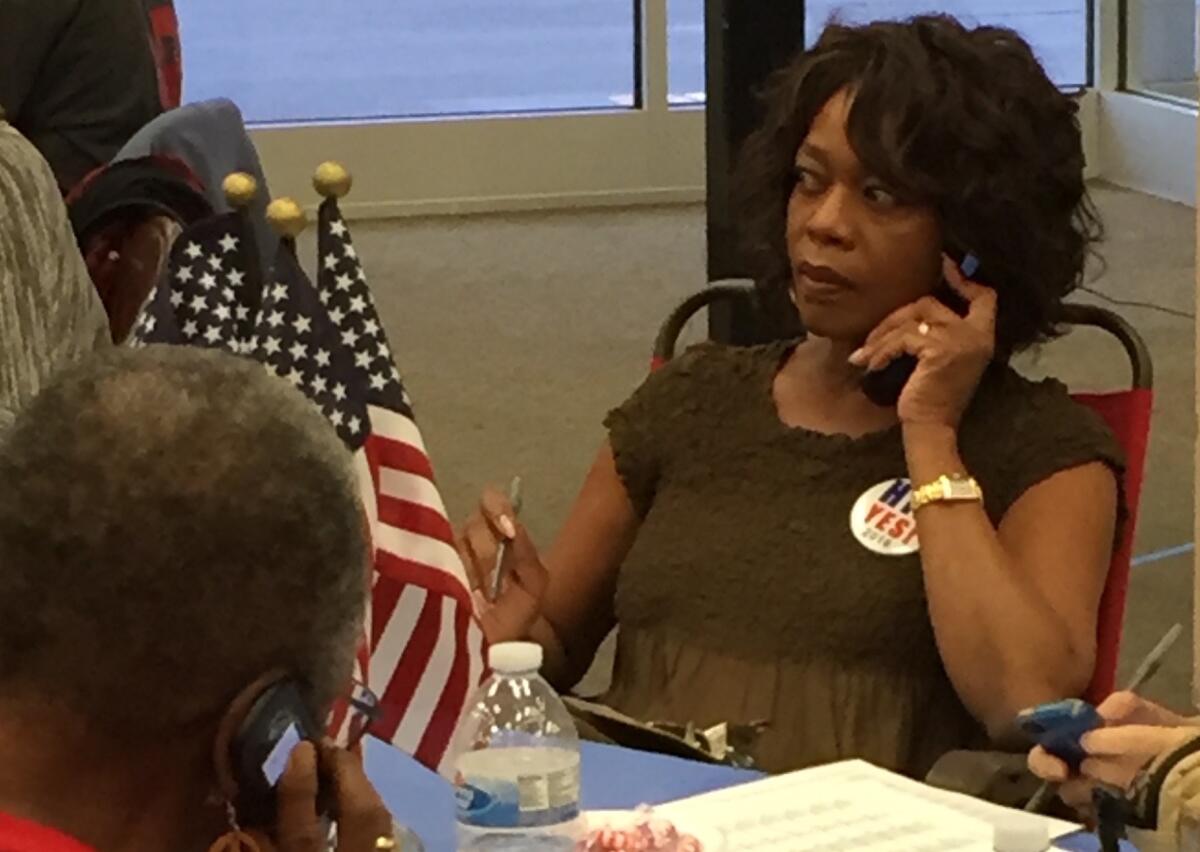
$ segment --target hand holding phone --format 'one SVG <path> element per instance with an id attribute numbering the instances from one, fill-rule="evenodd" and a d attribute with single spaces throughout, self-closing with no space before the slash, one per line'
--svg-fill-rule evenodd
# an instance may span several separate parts
<path id="1" fill-rule="evenodd" d="M 303 698 L 300 686 L 293 678 L 282 678 L 267 688 L 253 703 L 231 743 L 230 756 L 238 792 L 234 803 L 241 823 L 252 826 L 269 826 L 274 822 L 276 813 L 276 787 L 288 766 L 291 757 L 302 742 L 318 742 L 324 735 Z"/>
<path id="2" fill-rule="evenodd" d="M 364 772 L 361 760 L 352 753 L 325 743 L 317 745 L 306 741 L 296 747 L 278 784 L 278 802 L 277 817 L 271 828 L 275 851 L 284 852 L 376 852 L 380 838 L 391 838 L 395 830 L 391 815 Z M 331 801 L 330 815 L 336 823 L 337 835 L 336 847 L 328 843 L 328 826 L 318 804 L 323 787 L 329 789 Z"/>
<path id="3" fill-rule="evenodd" d="M 1094 706 L 1079 699 L 1069 699 L 1045 704 L 1022 711 L 1016 719 L 1020 730 L 1037 742 L 1046 751 L 1063 761 L 1073 773 L 1077 772 L 1086 755 L 1080 742 L 1083 735 L 1105 725 L 1104 720 Z"/>
<path id="4" fill-rule="evenodd" d="M 906 384 L 916 370 L 918 359 L 909 353 L 893 359 L 886 367 L 879 370 L 869 371 L 863 375 L 861 385 L 863 392 L 871 402 L 878 406 L 888 408 L 894 407 L 898 402 Z M 969 307 L 965 299 L 943 280 L 932 295 L 960 316 L 966 317 Z"/>
<path id="5" fill-rule="evenodd" d="M 996 352 L 997 292 L 985 284 L 967 278 L 965 271 L 978 272 L 978 264 L 970 254 L 959 263 L 948 253 L 943 258 L 943 282 L 930 295 L 898 308 L 875 326 L 860 348 L 849 357 L 850 363 L 866 370 L 861 380 L 863 393 L 880 407 L 894 407 L 902 423 L 957 428 Z"/>

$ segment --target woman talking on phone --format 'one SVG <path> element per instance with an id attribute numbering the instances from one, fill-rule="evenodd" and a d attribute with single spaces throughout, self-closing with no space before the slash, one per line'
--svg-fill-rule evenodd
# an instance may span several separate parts
<path id="1" fill-rule="evenodd" d="M 529 636 L 545 646 L 548 672 L 561 689 L 576 683 L 610 629 L 620 627 L 614 682 L 602 701 L 638 719 L 707 725 L 769 722 L 752 751 L 760 767 L 774 772 L 854 756 L 920 776 L 947 750 L 975 745 L 1006 729 L 1020 707 L 1081 693 L 1092 675 L 1097 611 L 1118 523 L 1120 451 L 1099 420 L 1072 402 L 1062 384 L 1028 382 L 1007 366 L 1011 355 L 1053 337 L 1062 300 L 1080 281 L 1099 226 L 1084 184 L 1084 159 L 1075 102 L 1050 82 L 1025 41 L 1005 28 L 968 29 L 946 16 L 854 27 L 833 25 L 767 87 L 765 121 L 744 147 L 739 185 L 761 299 L 780 330 L 780 342 L 743 348 L 704 344 L 655 373 L 605 421 L 609 432 L 563 529 L 544 557 L 537 552 L 502 496 L 489 490 L 461 535 L 461 549 L 483 586 L 500 540 L 509 540 L 507 581 L 494 602 L 478 596 L 483 623 L 492 640 Z M 895 404 L 874 402 L 863 391 L 864 376 L 908 354 L 917 363 Z M 979 263 L 972 277 L 958 267 L 969 252 Z"/>

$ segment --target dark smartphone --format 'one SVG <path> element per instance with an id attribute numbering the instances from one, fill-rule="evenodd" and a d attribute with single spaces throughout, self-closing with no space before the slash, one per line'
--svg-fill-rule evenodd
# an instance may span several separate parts
<path id="1" fill-rule="evenodd" d="M 917 366 L 916 356 L 905 354 L 895 359 L 881 369 L 868 372 L 862 378 L 862 390 L 869 400 L 880 407 L 893 407 L 897 404 L 904 388 Z M 969 306 L 966 300 L 943 279 L 932 295 L 960 316 L 966 316 Z M 963 258 L 955 260 L 966 278 L 974 278 L 978 271 L 978 261 L 973 254 L 967 253 Z"/>
<path id="2" fill-rule="evenodd" d="M 231 745 L 231 763 L 239 791 L 235 803 L 240 823 L 248 826 L 266 828 L 274 825 L 276 809 L 275 787 L 286 768 L 295 747 L 305 740 L 318 742 L 323 734 L 302 696 L 300 685 L 294 679 L 283 679 L 270 686 L 254 703 Z M 322 790 L 318 792 L 318 806 L 325 800 Z"/>
<path id="3" fill-rule="evenodd" d="M 1017 716 L 1017 724 L 1020 730 L 1040 745 L 1047 751 L 1067 763 L 1072 772 L 1077 772 L 1085 756 L 1079 739 L 1086 733 L 1104 725 L 1103 719 L 1092 705 L 1079 699 L 1069 699 L 1041 705 L 1024 710 Z"/>

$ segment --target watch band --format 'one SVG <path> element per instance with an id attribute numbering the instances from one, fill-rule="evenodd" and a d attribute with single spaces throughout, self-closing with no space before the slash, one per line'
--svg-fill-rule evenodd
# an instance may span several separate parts
<path id="1" fill-rule="evenodd" d="M 912 501 L 913 510 L 915 511 L 933 503 L 944 502 L 983 502 L 984 497 L 982 489 L 974 478 L 962 474 L 942 475 L 932 482 L 918 488 L 914 491 Z"/>

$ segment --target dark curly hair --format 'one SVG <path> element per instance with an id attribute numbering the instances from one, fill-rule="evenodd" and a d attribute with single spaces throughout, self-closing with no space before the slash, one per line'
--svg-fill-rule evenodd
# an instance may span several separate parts
<path id="1" fill-rule="evenodd" d="M 115 349 L 59 373 L 20 414 L 0 453 L 0 692 L 69 706 L 98 733 L 115 739 L 172 735 L 191 724 L 213 722 L 241 689 L 271 669 L 285 669 L 306 683 L 314 712 L 328 706 L 349 675 L 366 605 L 369 546 L 349 454 L 321 415 L 301 394 L 251 361 L 193 347 L 151 347 L 140 350 Z"/>
<path id="2" fill-rule="evenodd" d="M 1103 230 L 1083 179 L 1085 163 L 1076 101 L 1052 84 L 1026 41 L 1010 29 L 994 27 L 967 28 L 950 16 L 934 15 L 862 26 L 828 25 L 816 45 L 770 78 L 764 91 L 765 120 L 743 145 L 735 184 L 747 257 L 757 282 L 762 306 L 777 335 L 798 332 L 798 317 L 787 296 L 792 282 L 785 239 L 787 205 L 794 183 L 794 157 L 816 116 L 833 95 L 848 87 L 855 93 L 847 134 L 861 162 L 905 201 L 934 208 L 948 248 L 973 252 L 981 261 L 980 279 L 998 291 L 997 350 L 1001 357 L 1056 336 L 1061 301 L 1082 282 L 1085 260 Z"/>

